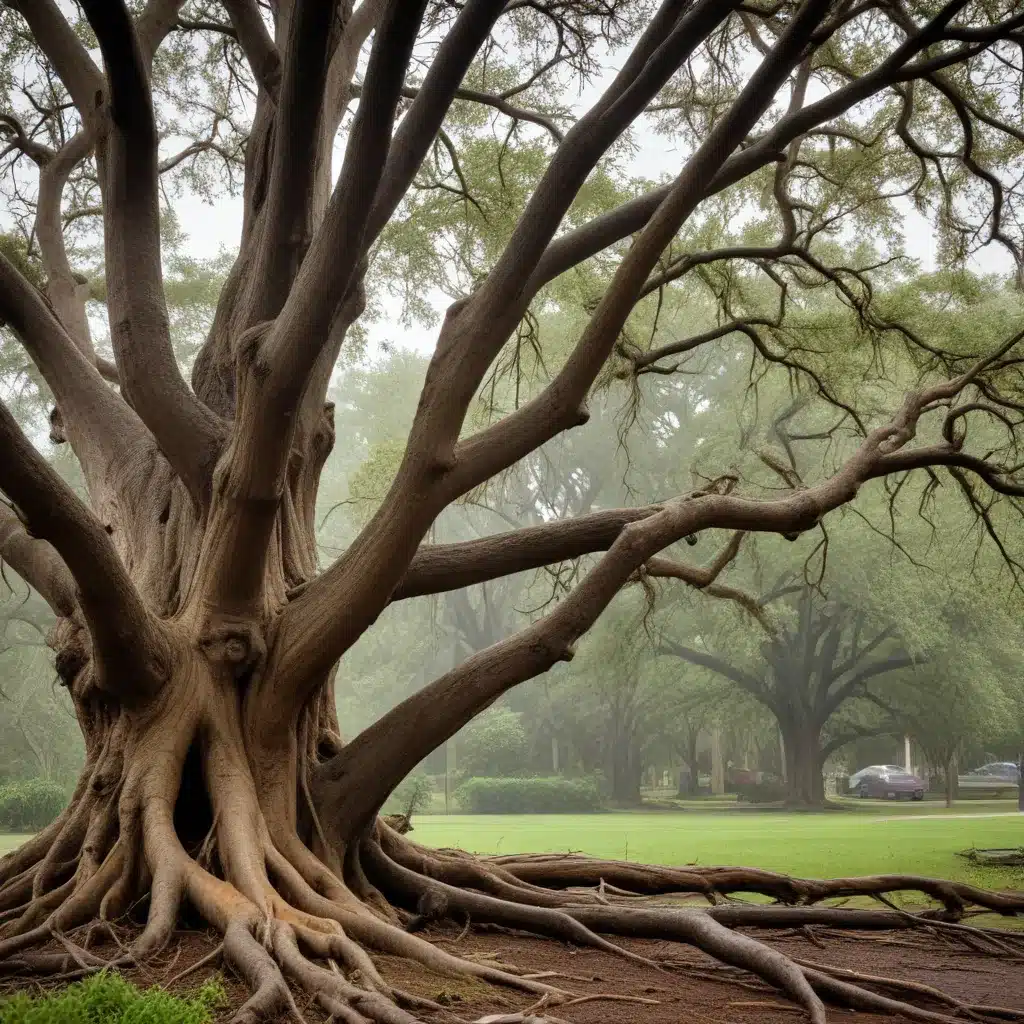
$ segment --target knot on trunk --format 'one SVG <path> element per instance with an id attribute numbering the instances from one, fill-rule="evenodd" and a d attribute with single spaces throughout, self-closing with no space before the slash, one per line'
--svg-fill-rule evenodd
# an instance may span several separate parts
<path id="1" fill-rule="evenodd" d="M 260 630 L 255 624 L 247 622 L 220 622 L 209 624 L 200 639 L 199 646 L 208 661 L 219 664 L 236 680 L 248 679 L 258 670 L 266 657 L 266 644 Z"/>
<path id="2" fill-rule="evenodd" d="M 265 320 L 252 325 L 244 330 L 234 339 L 231 348 L 236 365 L 242 372 L 238 375 L 241 380 L 246 371 L 254 373 L 258 376 L 265 376 L 265 370 L 260 370 L 259 355 L 261 346 L 275 324 L 275 320 Z"/>

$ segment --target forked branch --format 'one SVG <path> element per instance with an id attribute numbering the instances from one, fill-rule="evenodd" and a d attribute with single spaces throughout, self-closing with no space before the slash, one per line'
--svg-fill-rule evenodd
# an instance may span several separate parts
<path id="1" fill-rule="evenodd" d="M 501 421 L 460 443 L 456 451 L 457 467 L 449 483 L 458 495 L 522 458 L 556 434 L 585 420 L 582 410 L 588 391 L 608 358 L 651 273 L 667 246 L 703 199 L 709 185 L 727 159 L 737 149 L 768 107 L 803 55 L 806 45 L 829 8 L 827 0 L 810 0 L 802 6 L 765 59 L 687 163 L 619 267 L 564 367 L 541 394 Z"/>
<path id="2" fill-rule="evenodd" d="M 0 560 L 10 567 L 41 595 L 56 615 L 66 617 L 72 614 L 77 604 L 77 589 L 70 571 L 56 550 L 49 542 L 32 537 L 14 510 L 0 503 Z"/>
<path id="3" fill-rule="evenodd" d="M 97 368 L 68 335 L 40 294 L 4 256 L 0 255 L 0 318 L 16 332 L 56 398 L 59 407 L 67 411 L 69 436 L 89 479 L 92 472 L 103 476 L 108 466 L 120 460 L 150 437 L 139 417 L 104 382 Z"/>
<path id="4" fill-rule="evenodd" d="M 466 303 L 451 307 L 433 358 L 398 478 L 377 515 L 343 557 L 302 596 L 302 619 L 294 609 L 286 612 L 282 625 L 282 656 L 291 663 L 308 656 L 314 636 L 318 658 L 336 660 L 355 639 L 362 623 L 371 621 L 403 574 L 429 524 L 447 503 L 536 448 L 561 430 L 585 421 L 584 400 L 659 253 L 702 197 L 703 188 L 766 108 L 773 83 L 784 81 L 825 9 L 824 0 L 813 0 L 793 22 L 774 51 L 777 62 L 766 61 L 680 176 L 658 217 L 626 257 L 569 363 L 541 396 L 514 415 L 462 443 L 457 443 L 467 409 L 487 370 L 531 299 L 524 292 L 535 259 L 541 257 L 583 182 L 608 149 L 704 39 L 728 14 L 733 5 L 699 2 L 680 15 L 678 5 L 666 0 L 601 98 L 567 135 L 533 194 L 505 250 L 481 287 Z M 335 617 L 331 609 L 359 607 L 360 616 Z M 376 564 L 374 579 L 357 562 Z"/>
<path id="5" fill-rule="evenodd" d="M 387 156 L 402 83 L 422 19 L 425 0 L 408 4 L 392 3 L 377 32 L 367 68 L 363 98 L 358 107 L 341 171 L 325 216 L 279 314 L 272 323 L 256 325 L 239 341 L 240 395 L 231 441 L 219 466 L 214 507 L 202 557 L 205 576 L 210 582 L 202 597 L 213 606 L 244 614 L 251 611 L 261 598 L 268 549 L 282 493 L 300 402 L 331 335 L 332 320 L 358 285 L 368 218 Z"/>
<path id="6" fill-rule="evenodd" d="M 110 91 L 105 152 L 104 227 L 109 320 L 113 345 L 120 373 L 122 392 L 150 429 L 166 457 L 201 506 L 207 503 L 213 468 L 225 431 L 219 419 L 196 398 L 184 381 L 172 347 L 162 276 L 159 213 L 157 130 L 147 67 L 132 20 L 122 0 L 84 0 L 83 6 L 103 52 Z"/>
<path id="7" fill-rule="evenodd" d="M 571 660 L 577 642 L 646 559 L 680 537 L 680 522 L 686 522 L 689 503 L 686 498 L 671 501 L 645 519 L 623 526 L 616 540 L 590 573 L 551 613 L 518 633 L 479 652 L 387 713 L 318 770 L 313 794 L 323 819 L 338 841 L 344 842 L 367 823 L 395 786 L 424 757 L 511 688 L 546 671 L 559 661 Z M 706 573 L 718 573 L 735 555 L 733 542 Z M 385 743 L 390 755 L 382 770 L 380 751 Z"/>
<path id="8" fill-rule="evenodd" d="M 280 55 L 274 42 L 267 30 L 255 0 L 221 0 L 255 78 L 259 84 L 276 103 L 281 76 L 281 64 Z"/>

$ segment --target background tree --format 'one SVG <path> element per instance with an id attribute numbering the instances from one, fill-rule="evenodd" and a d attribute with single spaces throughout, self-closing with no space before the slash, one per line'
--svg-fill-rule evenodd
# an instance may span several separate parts
<path id="1" fill-rule="evenodd" d="M 758 700 L 775 716 L 782 735 L 786 759 L 785 774 L 790 801 L 799 805 L 820 805 L 824 799 L 823 767 L 828 757 L 865 731 L 854 722 L 841 722 L 839 714 L 850 702 L 864 699 L 877 679 L 914 666 L 914 658 L 902 647 L 892 625 L 873 624 L 865 611 L 834 601 L 825 601 L 810 585 L 783 586 L 762 598 L 750 600 L 750 608 L 765 636 L 753 664 L 746 665 L 665 637 L 659 640 L 660 651 L 715 672 Z M 784 613 L 777 614 L 780 602 Z"/>
<path id="2" fill-rule="evenodd" d="M 894 731 L 901 731 L 916 740 L 931 765 L 942 773 L 947 807 L 951 806 L 957 792 L 958 771 L 968 753 L 985 749 L 986 741 L 1000 740 L 1007 730 L 1001 723 L 1018 723 L 1022 708 L 1014 698 L 1019 670 L 1019 637 L 1015 622 L 1009 619 L 999 601 L 987 600 L 985 595 L 951 594 L 941 612 L 941 626 L 927 660 L 915 672 L 902 675 L 887 692 L 870 694 L 869 699 L 893 721 Z"/>
<path id="3" fill-rule="evenodd" d="M 0 864 L 0 959 L 19 970 L 54 968 L 41 943 L 144 905 L 147 921 L 125 955 L 143 961 L 168 942 L 185 901 L 224 936 L 224 956 L 254 990 L 236 1020 L 294 1011 L 290 985 L 311 991 L 329 1014 L 408 1024 L 424 1007 L 380 978 L 365 948 L 559 999 L 563 990 L 455 956 L 402 929 L 402 914 L 425 901 L 456 918 L 496 923 L 609 949 L 604 933 L 684 938 L 779 985 L 824 1022 L 823 994 L 892 1009 L 865 989 L 850 991 L 708 916 L 631 908 L 557 890 L 607 881 L 635 892 L 756 890 L 792 899 L 914 885 L 956 907 L 1014 899 L 912 879 L 812 884 L 745 871 L 644 871 L 628 865 L 526 858 L 501 865 L 417 849 L 376 818 L 388 794 L 429 753 L 512 688 L 565 660 L 619 591 L 658 556 L 706 586 L 726 570 L 737 546 L 711 531 L 805 534 L 874 479 L 946 473 L 992 535 L 1017 511 L 1018 299 L 962 336 L 935 335 L 933 310 L 873 301 L 875 286 L 900 283 L 899 197 L 934 215 L 944 263 L 955 267 L 981 238 L 1018 255 L 1020 133 L 1004 109 L 1021 85 L 1013 54 L 1024 20 L 1014 3 L 782 2 L 545 3 L 279 2 L 268 12 L 253 2 L 81 0 L 85 18 L 51 0 L 8 0 L 2 19 L 4 75 L 5 185 L 32 275 L 0 256 L 0 312 L 53 396 L 52 437 L 67 441 L 82 472 L 80 492 L 61 478 L 6 406 L 0 407 L 0 486 L 26 527 L 6 557 L 56 612 L 57 666 L 83 730 L 87 760 L 68 811 Z M 621 379 L 642 399 L 641 377 L 693 372 L 706 393 L 727 385 L 740 337 L 751 344 L 754 373 L 799 380 L 813 406 L 785 420 L 789 445 L 821 444 L 783 492 L 729 465 L 645 504 L 543 516 L 541 522 L 474 540 L 430 544 L 428 534 L 447 508 L 587 420 L 593 388 Z M 411 316 L 430 287 L 451 297 L 410 423 L 378 502 L 336 558 L 320 571 L 315 512 L 322 470 L 337 437 L 327 390 L 340 352 L 364 344 L 357 320 L 399 291 Z M 531 625 L 461 661 L 343 744 L 332 687 L 337 667 L 391 603 L 471 586 L 586 555 L 598 556 Z M 240 188 L 245 206 L 239 247 L 187 382 L 170 330 L 160 195 L 186 180 Z M 548 378 L 526 401 L 491 402 L 487 381 L 519 370 L 539 312 L 552 304 L 567 317 L 566 345 L 543 355 Z M 681 154 L 678 174 L 656 186 L 616 173 L 633 126 L 650 117 Z M 702 321 L 648 332 L 666 287 Z M 705 534 L 722 553 L 684 570 L 674 544 Z M 556 99 L 614 62 L 579 116 Z M 837 240 L 854 229 L 881 244 L 849 261 Z M 651 416 L 667 446 L 679 429 L 675 415 Z M 89 268 L 102 223 L 102 285 Z M 800 920 L 853 920 L 827 907 Z M 493 144 L 492 117 L 515 145 Z M 768 921 L 767 908 L 728 921 Z M 111 333 L 106 352 L 92 313 Z M 840 427 L 819 427 L 838 408 Z"/>

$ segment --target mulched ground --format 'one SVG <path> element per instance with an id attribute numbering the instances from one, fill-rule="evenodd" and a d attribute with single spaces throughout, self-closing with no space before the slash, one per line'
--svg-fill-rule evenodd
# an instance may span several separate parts
<path id="1" fill-rule="evenodd" d="M 735 1024 L 791 1024 L 804 1018 L 801 1011 L 784 997 L 763 987 L 750 976 L 729 971 L 699 952 L 677 943 L 636 940 L 622 941 L 622 945 L 653 960 L 673 964 L 670 970 L 658 971 L 600 952 L 522 935 L 473 931 L 460 938 L 460 929 L 438 927 L 422 934 L 453 952 L 496 964 L 510 964 L 534 973 L 554 972 L 571 978 L 550 978 L 551 982 L 577 994 L 633 996 L 657 1002 L 595 1001 L 549 1009 L 552 1014 L 572 1024 Z M 771 943 L 792 956 L 866 973 L 927 983 L 963 1000 L 1024 1010 L 1024 964 L 940 947 L 913 936 L 817 932 L 809 938 L 798 934 L 772 938 Z M 467 1022 L 485 1015 L 521 1011 L 533 1002 L 527 995 L 474 982 L 442 978 L 401 960 L 381 956 L 375 960 L 385 978 L 404 990 L 442 1003 Z M 124 973 L 139 986 L 162 985 L 184 994 L 218 972 L 215 963 L 177 977 L 218 946 L 212 933 L 186 932 L 159 962 Z M 870 1024 L 897 1019 L 833 1008 L 829 1020 Z M 229 974 L 222 979 L 235 1008 L 245 997 L 244 987 Z M 326 1018 L 315 1006 L 300 1006 L 309 1024 L 323 1024 Z M 0 984 L 0 992 L 27 985 L 10 979 Z M 96 944 L 93 950 L 115 956 L 114 946 Z"/>

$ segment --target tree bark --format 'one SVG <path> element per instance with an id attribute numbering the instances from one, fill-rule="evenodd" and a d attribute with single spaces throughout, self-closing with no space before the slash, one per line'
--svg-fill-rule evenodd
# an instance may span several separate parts
<path id="1" fill-rule="evenodd" d="M 821 729 L 804 723 L 782 720 L 780 725 L 785 748 L 787 803 L 795 807 L 810 808 L 821 808 L 825 799 L 821 737 Z"/>
<path id="2" fill-rule="evenodd" d="M 683 754 L 688 770 L 686 777 L 687 781 L 685 791 L 680 787 L 680 796 L 696 797 L 699 793 L 699 777 L 698 758 L 699 730 L 690 729 L 687 734 Z"/>
<path id="3" fill-rule="evenodd" d="M 100 965 L 84 946 L 95 923 L 142 915 L 131 946 L 113 966 L 154 956 L 171 938 L 185 905 L 223 935 L 223 958 L 253 991 L 236 1021 L 299 1016 L 290 986 L 308 991 L 335 1020 L 415 1024 L 424 1001 L 387 985 L 366 950 L 411 959 L 432 971 L 504 985 L 556 1004 L 570 994 L 538 979 L 458 957 L 411 933 L 438 918 L 479 921 L 590 946 L 634 962 L 640 957 L 592 931 L 681 939 L 788 992 L 817 1024 L 825 1024 L 821 977 L 708 915 L 627 905 L 631 894 L 760 892 L 799 906 L 801 924 L 852 920 L 814 902 L 858 892 L 925 891 L 956 917 L 970 904 L 1010 913 L 1024 908 L 1020 898 L 915 877 L 811 882 L 754 870 L 649 868 L 570 857 L 489 859 L 417 847 L 380 822 L 377 811 L 408 771 L 507 691 L 562 661 L 627 583 L 655 573 L 709 589 L 738 551 L 739 534 L 705 567 L 683 566 L 661 554 L 684 538 L 709 529 L 799 534 L 854 497 L 866 481 L 928 464 L 971 470 L 1001 493 L 1024 495 L 1011 473 L 963 452 L 948 423 L 943 442 L 911 448 L 921 416 L 945 407 L 1021 339 L 1016 336 L 957 376 L 911 393 L 831 477 L 772 499 L 746 498 L 723 481 L 642 509 L 614 510 L 466 545 L 424 546 L 422 540 L 449 504 L 588 417 L 586 402 L 668 248 L 701 202 L 777 159 L 806 132 L 889 86 L 956 62 L 1019 30 L 1020 20 L 941 35 L 960 4 L 911 29 L 874 71 L 751 136 L 796 72 L 839 26 L 849 5 L 806 0 L 772 25 L 775 40 L 668 185 L 579 230 L 558 234 L 585 181 L 659 93 L 742 5 L 736 0 L 663 0 L 595 106 L 565 135 L 487 277 L 446 315 L 398 473 L 380 508 L 339 560 L 320 574 L 313 517 L 320 474 L 335 438 L 327 385 L 346 332 L 362 312 L 369 251 L 403 197 L 499 16 L 536 5 L 470 0 L 456 9 L 408 110 L 398 117 L 426 3 L 299 0 L 274 4 L 275 39 L 252 0 L 224 0 L 260 87 L 247 151 L 242 245 L 189 389 L 173 356 L 162 277 L 157 119 L 149 80 L 154 49 L 176 22 L 180 0 L 150 0 L 135 20 L 123 0 L 81 0 L 105 63 L 101 72 L 55 0 L 10 0 L 78 110 L 81 130 L 56 155 L 33 149 L 46 168 L 39 230 L 52 306 L 0 256 L 0 317 L 19 337 L 53 393 L 87 485 L 89 505 L 69 489 L 0 405 L 0 487 L 13 506 L 0 506 L 0 554 L 37 587 L 59 616 L 52 643 L 86 741 L 86 763 L 69 807 L 51 826 L 0 861 L 0 967 L 20 972 L 55 963 L 41 947 L 58 937 L 84 971 Z M 554 609 L 523 630 L 475 653 L 344 744 L 332 682 L 339 662 L 392 600 L 443 591 L 598 551 L 593 567 Z M 472 399 L 541 286 L 558 272 L 637 232 L 561 369 L 535 398 L 476 434 L 465 431 Z M 59 231 L 65 162 L 93 150 L 103 199 L 106 281 L 115 367 L 97 359 Z M 786 739 L 788 777 L 801 804 L 821 803 L 820 730 L 793 723 Z M 639 801 L 642 764 L 633 729 L 622 728 L 608 754 L 614 798 Z M 338 182 L 330 191 L 330 151 L 362 47 L 374 35 Z M 757 692 L 764 681 L 679 647 L 676 652 Z M 869 990 L 855 989 L 857 1008 L 878 1009 Z M 832 701 L 871 672 L 839 680 Z M 938 42 L 922 71 L 905 66 Z"/>
<path id="4" fill-rule="evenodd" d="M 617 805 L 627 807 L 639 806 L 642 802 L 641 791 L 643 768 L 633 735 L 615 731 L 611 739 L 608 763 L 612 800 Z"/>

